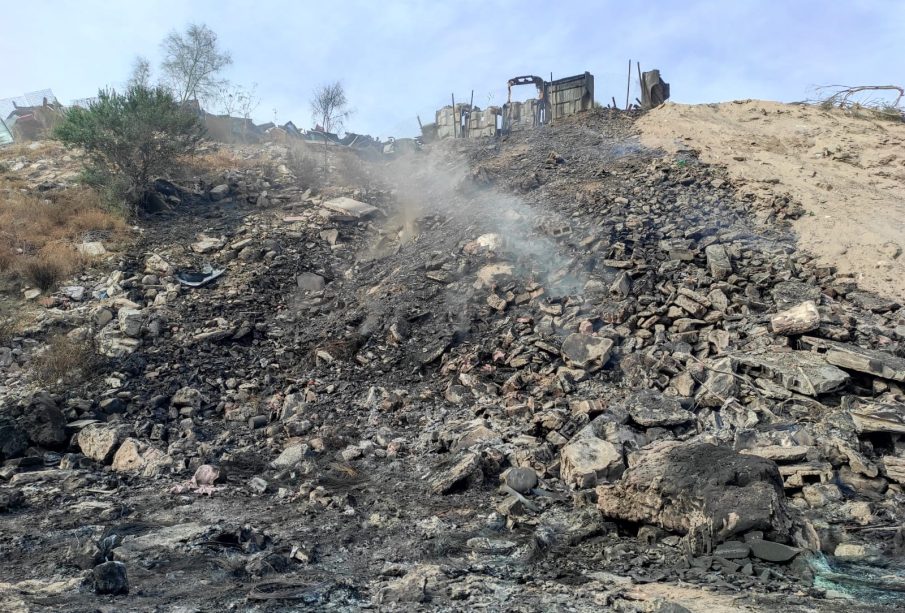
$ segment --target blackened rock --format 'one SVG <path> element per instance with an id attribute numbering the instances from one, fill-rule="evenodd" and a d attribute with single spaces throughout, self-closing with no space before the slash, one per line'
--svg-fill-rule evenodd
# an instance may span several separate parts
<path id="1" fill-rule="evenodd" d="M 846 297 L 857 306 L 863 309 L 872 311 L 876 313 L 885 313 L 901 306 L 896 301 L 884 298 L 869 292 L 856 291 L 848 293 Z"/>
<path id="2" fill-rule="evenodd" d="M 14 458 L 22 455 L 28 446 L 27 438 L 24 432 L 15 423 L 10 420 L 0 418 L 0 460 Z"/>
<path id="3" fill-rule="evenodd" d="M 717 546 L 714 551 L 714 555 L 728 560 L 741 559 L 746 558 L 750 555 L 751 548 L 749 544 L 738 541 L 727 541 Z"/>
<path id="4" fill-rule="evenodd" d="M 5 513 L 20 507 L 24 504 L 24 495 L 17 489 L 2 489 L 0 492 L 0 513 Z"/>
<path id="5" fill-rule="evenodd" d="M 296 279 L 297 285 L 300 290 L 304 292 L 319 292 L 324 290 L 326 282 L 323 276 L 309 272 L 305 272 L 297 275 Z"/>
<path id="6" fill-rule="evenodd" d="M 38 392 L 32 398 L 26 411 L 23 415 L 20 423 L 28 438 L 32 443 L 44 447 L 58 447 L 64 444 L 68 439 L 65 429 L 66 421 L 65 417 L 58 407 L 56 402 L 52 396 L 46 392 Z"/>
<path id="7" fill-rule="evenodd" d="M 653 390 L 645 390 L 631 396 L 626 402 L 626 408 L 633 421 L 644 428 L 659 426 L 664 427 L 670 427 L 690 422 L 695 419 L 695 415 L 689 411 L 683 409 L 677 400 Z"/>
<path id="8" fill-rule="evenodd" d="M 719 280 L 725 279 L 732 274 L 733 269 L 729 255 L 723 245 L 716 244 L 707 246 L 705 250 L 708 266 L 713 277 Z"/>
<path id="9" fill-rule="evenodd" d="M 772 289 L 772 296 L 778 308 L 785 309 L 805 301 L 818 301 L 820 298 L 820 288 L 795 279 L 786 281 L 781 281 L 775 284 Z"/>
<path id="10" fill-rule="evenodd" d="M 607 338 L 575 333 L 568 336 L 563 342 L 561 350 L 564 359 L 569 366 L 594 372 L 602 368 L 609 358 L 614 344 L 612 340 Z"/>
<path id="11" fill-rule="evenodd" d="M 781 539 L 789 535 L 792 524 L 785 502 L 782 479 L 775 463 L 766 459 L 738 454 L 730 449 L 706 443 L 669 441 L 650 446 L 639 453 L 618 483 L 597 487 L 598 507 L 606 517 L 627 521 L 649 523 L 684 535 L 707 523 L 717 544 L 734 535 L 757 529 L 766 531 Z"/>
<path id="12" fill-rule="evenodd" d="M 478 480 L 483 476 L 480 465 L 480 456 L 472 452 L 465 452 L 448 468 L 439 470 L 430 480 L 431 491 L 435 494 L 444 494 L 452 491 L 461 484 L 467 487 L 470 482 Z"/>
<path id="13" fill-rule="evenodd" d="M 118 561 L 110 561 L 101 564 L 95 567 L 93 573 L 96 593 L 116 595 L 129 593 L 129 586 L 125 564 Z"/>
<path id="14" fill-rule="evenodd" d="M 800 553 L 801 549 L 774 542 L 763 540 L 754 540 L 749 543 L 751 548 L 752 555 L 760 559 L 771 562 L 786 562 L 790 560 Z"/>
<path id="15" fill-rule="evenodd" d="M 506 472 L 505 479 L 505 483 L 514 490 L 522 494 L 526 493 L 532 489 L 537 485 L 538 481 L 536 472 L 532 468 L 519 467 L 515 467 Z"/>

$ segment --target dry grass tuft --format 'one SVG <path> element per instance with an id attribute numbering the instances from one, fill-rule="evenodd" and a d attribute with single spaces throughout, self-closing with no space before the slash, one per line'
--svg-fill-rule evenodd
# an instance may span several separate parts
<path id="1" fill-rule="evenodd" d="M 95 190 L 87 187 L 75 187 L 51 192 L 41 197 L 15 188 L 0 179 L 0 273 L 17 273 L 43 290 L 49 289 L 62 279 L 73 274 L 88 262 L 77 251 L 74 245 L 87 240 L 120 241 L 128 235 L 128 227 L 121 217 L 104 209 L 101 199 Z"/>
<path id="2" fill-rule="evenodd" d="M 16 254 L 10 245 L 4 244 L 0 244 L 0 273 L 6 273 L 12 270 L 16 262 Z"/>
<path id="3" fill-rule="evenodd" d="M 65 270 L 58 262 L 43 259 L 37 256 L 31 256 L 20 263 L 19 268 L 23 276 L 32 286 L 36 287 L 42 291 L 47 291 L 55 288 L 59 281 L 66 277 Z"/>
<path id="4" fill-rule="evenodd" d="M 56 141 L 47 139 L 47 140 L 14 143 L 0 149 L 0 159 L 7 159 L 24 157 L 31 161 L 36 159 L 53 155 L 64 155 L 64 146 L 60 143 Z"/>
<path id="5" fill-rule="evenodd" d="M 364 161 L 357 155 L 349 151 L 346 155 L 341 157 L 339 164 L 339 175 L 343 182 L 351 186 L 358 187 L 366 190 L 370 188 L 372 181 L 372 177 Z"/>
<path id="6" fill-rule="evenodd" d="M 61 334 L 50 338 L 45 349 L 38 354 L 32 361 L 34 379 L 43 386 L 50 388 L 64 384 L 76 382 L 91 374 L 100 359 L 91 341 L 71 338 Z"/>
<path id="7" fill-rule="evenodd" d="M 301 144 L 290 147 L 287 158 L 286 165 L 295 178 L 298 186 L 303 189 L 310 189 L 317 190 L 323 185 L 323 170 L 317 159 L 310 151 L 309 147 Z"/>
<path id="8" fill-rule="evenodd" d="M 72 275 L 84 265 L 86 259 L 72 247 L 63 243 L 47 243 L 34 255 L 27 256 L 19 262 L 19 269 L 22 275 L 34 286 L 44 291 L 52 289 L 62 280 Z"/>
<path id="9" fill-rule="evenodd" d="M 197 176 L 208 178 L 215 177 L 222 177 L 224 172 L 231 170 L 247 170 L 254 166 L 253 161 L 238 157 L 234 152 L 226 148 L 220 148 L 212 151 L 208 151 L 192 156 L 186 156 L 181 159 L 182 173 L 186 178 Z"/>
<path id="10" fill-rule="evenodd" d="M 17 329 L 15 321 L 11 318 L 0 316 L 0 346 L 5 346 L 16 334 Z"/>

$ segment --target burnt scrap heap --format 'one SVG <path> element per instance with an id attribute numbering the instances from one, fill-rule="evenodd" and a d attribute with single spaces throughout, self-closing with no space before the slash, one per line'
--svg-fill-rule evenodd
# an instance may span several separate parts
<path id="1" fill-rule="evenodd" d="M 503 132 L 528 128 L 546 124 L 552 119 L 557 119 L 593 108 L 594 100 L 594 77 L 588 71 L 583 74 L 547 82 L 536 76 L 522 76 L 508 80 L 508 99 L 503 108 Z M 534 84 L 537 91 L 536 98 L 523 102 L 512 102 L 512 86 Z"/>
<path id="2" fill-rule="evenodd" d="M 587 71 L 583 74 L 556 80 L 546 81 L 540 77 L 531 75 L 515 77 L 509 80 L 507 101 L 502 107 L 492 106 L 482 110 L 471 103 L 453 103 L 438 110 L 435 123 L 421 125 L 422 137 L 427 141 L 449 138 L 474 138 L 490 136 L 531 128 L 546 124 L 552 119 L 556 119 L 594 108 L 594 76 Z M 536 87 L 536 97 L 522 102 L 512 100 L 512 87 L 532 84 Z"/>
<path id="3" fill-rule="evenodd" d="M 582 74 L 549 81 L 534 75 L 519 76 L 509 79 L 507 101 L 502 107 L 490 106 L 483 110 L 470 103 L 457 103 L 452 99 L 451 104 L 436 111 L 436 122 L 421 125 L 422 137 L 427 141 L 449 138 L 474 138 L 499 135 L 546 125 L 551 121 L 592 109 L 595 103 L 594 88 L 594 76 L 587 71 Z M 669 98 L 669 84 L 662 81 L 658 69 L 639 74 L 642 93 L 641 108 L 648 109 L 657 106 Z M 513 86 L 534 85 L 536 92 L 535 96 L 524 101 L 512 101 Z"/>

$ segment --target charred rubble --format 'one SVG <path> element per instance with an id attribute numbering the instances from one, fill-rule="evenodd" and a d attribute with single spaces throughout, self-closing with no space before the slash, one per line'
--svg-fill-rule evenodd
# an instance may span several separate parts
<path id="1" fill-rule="evenodd" d="M 81 300 L 60 292 L 32 327 L 0 351 L 6 392 L 0 424 L 0 489 L 6 581 L 31 579 L 51 559 L 65 577 L 98 576 L 96 592 L 128 593 L 136 606 L 185 600 L 276 607 L 292 602 L 334 608 L 428 602 L 448 610 L 509 604 L 679 611 L 683 607 L 646 585 L 692 584 L 714 596 L 743 594 L 766 607 L 834 608 L 840 592 L 868 590 L 874 609 L 904 585 L 893 573 L 852 580 L 855 571 L 901 555 L 905 464 L 905 316 L 900 305 L 869 293 L 798 251 L 785 220 L 802 213 L 783 200 L 766 213 L 738 197 L 720 169 L 701 164 L 691 152 L 674 159 L 636 145 L 629 113 L 595 111 L 502 140 L 443 140 L 416 154 L 368 165 L 369 185 L 304 190 L 285 172 L 229 171 L 221 185 L 194 189 L 193 204 L 154 223 L 114 271 L 83 279 Z M 49 330 L 93 342 L 104 359 L 90 380 L 54 390 L 27 389 L 27 364 Z M 205 595 L 175 588 L 174 571 L 213 578 Z M 199 287 L 179 282 L 198 271 L 222 272 Z M 63 611 L 97 597 L 84 587 Z"/>

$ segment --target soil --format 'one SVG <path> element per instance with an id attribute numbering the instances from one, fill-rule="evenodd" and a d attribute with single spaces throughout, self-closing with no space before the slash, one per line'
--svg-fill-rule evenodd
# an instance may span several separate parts
<path id="1" fill-rule="evenodd" d="M 902 302 L 905 298 L 905 198 L 905 123 L 878 118 L 864 110 L 859 117 L 842 110 L 755 100 L 745 100 L 717 104 L 687 105 L 669 103 L 645 115 L 638 123 L 643 144 L 671 152 L 695 150 L 703 161 L 724 166 L 742 195 L 765 201 L 788 197 L 803 206 L 806 214 L 794 221 L 799 247 L 816 255 L 822 263 L 837 267 L 840 273 L 854 277 L 861 286 Z"/>

